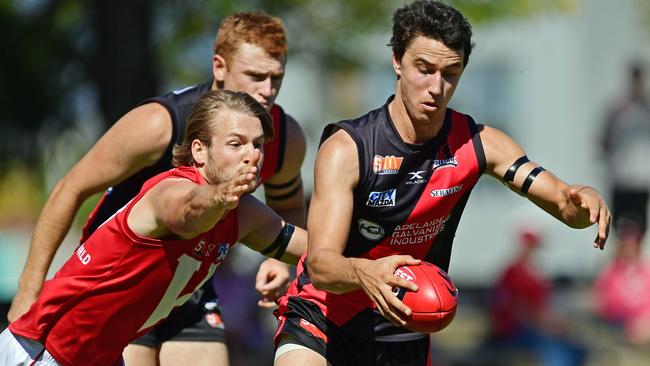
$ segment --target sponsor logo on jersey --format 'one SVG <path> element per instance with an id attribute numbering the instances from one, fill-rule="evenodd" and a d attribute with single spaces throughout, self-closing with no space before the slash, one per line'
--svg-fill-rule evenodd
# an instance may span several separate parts
<path id="1" fill-rule="evenodd" d="M 190 86 L 172 91 L 173 94 L 178 95 L 179 95 L 185 92 L 194 88 L 196 88 L 196 86 Z"/>
<path id="2" fill-rule="evenodd" d="M 91 260 L 91 256 L 86 250 L 83 244 L 77 248 L 76 253 L 77 256 L 83 265 L 87 265 Z"/>
<path id="3" fill-rule="evenodd" d="M 204 240 L 200 240 L 194 248 L 194 253 L 195 255 L 200 257 L 202 255 L 204 247 L 205 247 L 206 243 L 206 241 Z"/>
<path id="4" fill-rule="evenodd" d="M 385 231 L 382 226 L 378 224 L 361 218 L 358 222 L 358 229 L 362 236 L 369 240 L 373 241 L 377 241 L 384 237 Z"/>
<path id="5" fill-rule="evenodd" d="M 431 197 L 442 197 L 450 195 L 459 192 L 463 189 L 463 184 L 456 186 L 444 189 L 432 190 L 430 193 Z"/>
<path id="6" fill-rule="evenodd" d="M 393 232 L 390 239 L 390 245 L 415 245 L 431 243 L 439 233 L 443 231 L 450 216 L 446 216 L 422 222 L 415 222 L 398 225 Z"/>
<path id="7" fill-rule="evenodd" d="M 435 170 L 446 167 L 454 167 L 459 166 L 455 157 L 450 157 L 452 158 L 442 160 L 434 159 L 432 165 L 432 169 Z"/>
<path id="8" fill-rule="evenodd" d="M 408 185 L 417 184 L 421 184 L 425 182 L 425 180 L 423 176 L 426 171 L 422 170 L 420 171 L 408 172 L 409 177 L 408 178 L 405 184 Z"/>
<path id="9" fill-rule="evenodd" d="M 396 190 L 391 188 L 390 190 L 378 192 L 370 192 L 366 205 L 370 207 L 380 207 L 395 206 L 396 198 Z"/>
<path id="10" fill-rule="evenodd" d="M 220 243 L 218 246 L 217 262 L 218 261 L 223 261 L 227 255 L 229 248 L 229 243 Z"/>
<path id="11" fill-rule="evenodd" d="M 401 166 L 404 157 L 389 156 L 385 156 L 375 155 L 373 161 L 373 172 L 378 175 L 397 174 Z"/>
<path id="12" fill-rule="evenodd" d="M 193 250 L 196 257 L 211 257 L 218 246 L 218 249 L 216 261 L 222 261 L 226 257 L 229 247 L 229 243 L 221 243 L 217 245 L 212 243 L 208 243 L 202 239 L 196 245 Z"/>
<path id="13" fill-rule="evenodd" d="M 450 167 L 454 167 L 459 166 L 455 156 L 452 153 L 449 144 L 445 144 L 440 147 L 435 159 L 432 162 L 432 168 L 434 171 L 440 168 Z"/>

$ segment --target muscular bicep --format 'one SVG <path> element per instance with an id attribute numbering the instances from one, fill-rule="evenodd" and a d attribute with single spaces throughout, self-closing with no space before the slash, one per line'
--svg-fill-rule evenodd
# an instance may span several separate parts
<path id="1" fill-rule="evenodd" d="M 512 138 L 498 129 L 484 126 L 480 132 L 486 158 L 486 172 L 503 183 L 515 192 L 530 199 L 534 203 L 557 218 L 558 211 L 566 201 L 564 190 L 568 185 L 549 171 L 543 168 L 537 163 L 526 158 L 526 153 L 520 145 Z"/>
<path id="2" fill-rule="evenodd" d="M 75 188 L 85 196 L 101 191 L 122 181 L 139 170 L 156 162 L 162 155 L 170 142 L 172 134 L 171 117 L 167 111 L 162 105 L 155 103 L 149 103 L 133 109 L 117 121 L 70 171 L 65 179 L 70 187 Z"/>
<path id="3" fill-rule="evenodd" d="M 188 238 L 195 236 L 191 232 L 188 236 L 188 231 L 185 227 L 185 212 L 187 208 L 187 204 L 190 200 L 193 192 L 197 187 L 197 185 L 185 178 L 169 178 L 162 181 L 148 191 L 132 208 L 127 219 L 127 222 L 132 231 L 142 236 L 150 238 L 159 238 L 171 235 Z"/>
<path id="4" fill-rule="evenodd" d="M 341 129 L 323 143 L 317 155 L 315 166 L 314 183 L 314 189 L 308 215 L 308 228 L 309 236 L 308 245 L 310 256 L 321 250 L 331 250 L 339 253 L 343 252 L 348 236 L 353 210 L 353 192 L 359 179 L 357 150 L 352 138 Z"/>

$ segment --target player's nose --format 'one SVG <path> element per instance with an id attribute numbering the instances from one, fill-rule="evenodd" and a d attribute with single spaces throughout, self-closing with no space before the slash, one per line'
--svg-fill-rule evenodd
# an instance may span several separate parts
<path id="1" fill-rule="evenodd" d="M 260 96 L 264 99 L 264 102 L 267 102 L 273 95 L 273 90 L 272 81 L 270 77 L 267 77 L 265 80 L 260 83 L 258 92 Z"/>
<path id="2" fill-rule="evenodd" d="M 428 87 L 428 91 L 430 95 L 435 96 L 440 95 L 442 92 L 442 83 L 443 79 L 441 74 L 438 70 L 437 72 L 430 76 L 430 82 Z"/>
<path id="3" fill-rule="evenodd" d="M 256 166 L 260 159 L 261 154 L 261 150 L 258 148 L 251 146 L 251 149 L 248 149 L 247 153 L 244 156 L 243 160 L 244 164 Z"/>

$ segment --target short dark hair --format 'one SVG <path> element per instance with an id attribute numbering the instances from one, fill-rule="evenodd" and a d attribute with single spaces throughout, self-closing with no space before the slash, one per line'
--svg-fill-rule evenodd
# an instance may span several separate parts
<path id="1" fill-rule="evenodd" d="M 258 118 L 261 122 L 264 134 L 265 142 L 272 140 L 275 136 L 274 126 L 271 117 L 265 109 L 252 97 L 246 93 L 226 90 L 217 90 L 207 92 L 201 96 L 194 106 L 192 111 L 187 120 L 183 143 L 174 145 L 172 155 L 172 165 L 176 167 L 183 166 L 190 166 L 194 164 L 191 148 L 192 141 L 197 138 L 209 147 L 213 136 L 217 131 L 219 119 L 219 115 L 225 110 L 229 110 Z"/>
<path id="2" fill-rule="evenodd" d="M 437 40 L 452 49 L 464 53 L 463 66 L 467 66 L 473 45 L 471 40 L 472 32 L 470 23 L 459 11 L 452 7 L 437 1 L 423 0 L 418 0 L 397 10 L 393 16 L 393 33 L 389 44 L 392 48 L 396 57 L 401 60 L 407 48 L 417 36 L 423 36 Z"/>

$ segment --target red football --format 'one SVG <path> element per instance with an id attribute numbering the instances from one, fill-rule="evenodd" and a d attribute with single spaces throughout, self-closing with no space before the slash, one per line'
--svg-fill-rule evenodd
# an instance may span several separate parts
<path id="1" fill-rule="evenodd" d="M 408 291 L 402 288 L 396 288 L 394 291 L 399 299 L 413 311 L 408 321 L 406 327 L 417 332 L 430 333 L 440 331 L 450 324 L 456 314 L 458 291 L 447 273 L 435 265 L 427 262 L 422 261 L 420 265 L 399 267 L 395 272 L 396 276 L 415 282 L 420 290 L 416 292 Z"/>

